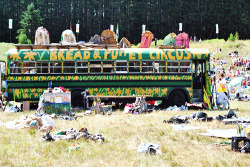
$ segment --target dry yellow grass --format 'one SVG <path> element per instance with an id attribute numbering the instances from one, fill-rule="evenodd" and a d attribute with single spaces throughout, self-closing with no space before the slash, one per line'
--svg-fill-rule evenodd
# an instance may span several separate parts
<path id="1" fill-rule="evenodd" d="M 198 122 L 192 121 L 191 124 L 202 128 L 198 130 L 180 131 L 173 131 L 171 125 L 162 123 L 164 119 L 168 119 L 175 115 L 186 115 L 195 111 L 193 110 L 183 112 L 155 111 L 149 114 L 133 115 L 126 115 L 118 111 L 109 116 L 89 116 L 79 117 L 77 121 L 55 120 L 56 125 L 53 131 L 68 128 L 75 128 L 79 129 L 83 127 L 87 127 L 89 132 L 93 134 L 100 133 L 105 137 L 106 142 L 100 145 L 91 141 L 83 139 L 72 141 L 44 142 L 38 142 L 43 133 L 37 130 L 22 129 L 18 130 L 10 130 L 0 126 L 0 142 L 1 146 L 0 153 L 0 166 L 137 166 L 230 166 L 249 166 L 250 158 L 250 154 L 231 152 L 231 145 L 220 147 L 215 147 L 207 143 L 227 141 L 227 139 L 208 137 L 198 135 L 197 133 L 205 133 L 207 128 L 219 128 L 224 129 L 237 128 L 237 125 L 225 125 L 217 121 L 209 122 Z M 137 153 L 137 147 L 141 142 L 148 143 L 146 142 L 159 143 L 162 154 L 153 156 L 141 153 Z M 236 114 L 241 117 L 250 117 L 250 113 L 248 107 L 250 102 L 232 102 L 232 108 L 235 109 Z M 12 113 L 14 114 L 1 113 L 1 121 L 6 122 L 14 119 L 18 119 L 23 115 L 29 115 L 35 112 L 26 112 L 24 113 Z M 79 151 L 66 152 L 66 147 L 78 143 L 81 147 Z M 223 115 L 226 111 L 209 111 L 205 110 L 209 116 Z"/>

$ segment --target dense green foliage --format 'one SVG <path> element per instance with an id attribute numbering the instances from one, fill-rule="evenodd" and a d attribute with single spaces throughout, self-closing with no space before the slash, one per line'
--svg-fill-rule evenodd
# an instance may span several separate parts
<path id="1" fill-rule="evenodd" d="M 234 42 L 235 40 L 235 38 L 233 34 L 231 33 L 228 39 L 229 41 Z"/>
<path id="2" fill-rule="evenodd" d="M 236 30 L 235 36 L 234 37 L 236 41 L 239 40 L 239 34 Z"/>
<path id="3" fill-rule="evenodd" d="M 18 36 L 18 43 L 21 44 L 26 44 L 31 42 L 30 40 L 31 38 L 33 42 L 34 37 L 33 35 L 37 28 L 42 25 L 42 18 L 41 18 L 39 9 L 36 10 L 33 3 L 32 2 L 29 6 L 28 4 L 27 10 L 23 12 L 20 23 L 22 28 L 17 31 L 19 35 Z M 29 34 L 29 39 L 24 39 L 27 38 L 26 34 Z"/>
<path id="4" fill-rule="evenodd" d="M 18 44 L 32 44 L 31 40 L 28 38 L 24 31 L 20 31 L 19 35 L 17 36 L 18 42 Z"/>
<path id="5" fill-rule="evenodd" d="M 146 29 L 151 30 L 158 39 L 162 39 L 168 34 L 172 32 L 178 33 L 178 23 L 183 22 L 183 30 L 191 36 L 203 39 L 217 38 L 215 24 L 219 24 L 219 32 L 218 37 L 227 39 L 230 33 L 235 34 L 236 30 L 240 35 L 241 40 L 250 38 L 249 23 L 250 14 L 249 11 L 249 0 L 198 0 L 146 0 L 142 1 L 134 0 L 73 0 L 70 1 L 62 0 L 0 0 L 0 24 L 1 28 L 0 41 L 9 42 L 8 18 L 13 18 L 12 40 L 14 41 L 18 29 L 22 28 L 20 22 L 24 12 L 29 4 L 34 3 L 36 9 L 39 9 L 43 19 L 43 25 L 50 33 L 51 42 L 58 42 L 62 33 L 65 29 L 69 29 L 71 23 L 74 33 L 76 24 L 79 20 L 80 26 L 80 32 L 78 36 L 80 41 L 84 40 L 87 41 L 96 34 L 100 34 L 103 30 L 108 29 L 110 24 L 116 25 L 118 22 L 119 28 L 119 34 L 120 38 L 124 36 L 133 43 L 140 41 L 140 36 L 142 29 L 142 24 L 146 24 Z M 35 35 L 35 31 L 31 31 L 31 37 Z"/>

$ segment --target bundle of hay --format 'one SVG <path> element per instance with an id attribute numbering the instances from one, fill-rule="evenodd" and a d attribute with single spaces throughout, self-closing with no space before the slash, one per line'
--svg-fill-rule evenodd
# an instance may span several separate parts
<path id="1" fill-rule="evenodd" d="M 124 37 L 120 40 L 119 44 L 120 48 L 131 48 L 131 43 Z"/>
<path id="2" fill-rule="evenodd" d="M 175 45 L 179 46 L 184 45 L 185 45 L 185 48 L 189 48 L 189 38 L 187 33 L 183 32 L 183 33 L 178 34 L 175 39 Z"/>
<path id="3" fill-rule="evenodd" d="M 36 29 L 35 40 L 35 45 L 48 45 L 50 44 L 50 40 L 49 33 L 44 27 L 38 27 L 37 31 Z"/>
<path id="4" fill-rule="evenodd" d="M 163 45 L 174 45 L 175 43 L 176 34 L 175 33 L 171 33 L 169 34 L 165 37 L 163 41 Z"/>
<path id="5" fill-rule="evenodd" d="M 94 35 L 94 36 L 90 38 L 89 42 L 93 42 L 92 43 L 100 45 L 101 43 L 101 36 L 97 34 Z"/>
<path id="6" fill-rule="evenodd" d="M 147 30 L 143 33 L 142 32 L 141 42 L 139 46 L 137 47 L 140 48 L 149 48 L 152 42 L 152 40 L 154 37 L 153 33 Z"/>
<path id="7" fill-rule="evenodd" d="M 109 30 L 104 30 L 101 35 L 101 44 L 117 44 L 116 39 L 116 35 L 113 31 Z"/>
<path id="8" fill-rule="evenodd" d="M 65 30 L 65 32 L 64 30 L 61 36 L 62 45 L 63 44 L 72 44 L 76 43 L 76 38 L 74 34 L 71 30 Z"/>

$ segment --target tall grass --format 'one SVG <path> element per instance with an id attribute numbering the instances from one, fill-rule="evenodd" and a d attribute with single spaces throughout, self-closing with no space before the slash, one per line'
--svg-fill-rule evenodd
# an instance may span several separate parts
<path id="1" fill-rule="evenodd" d="M 231 43 L 233 42 L 226 44 L 223 45 L 223 48 L 238 48 L 242 45 L 241 44 L 240 42 Z"/>
<path id="2" fill-rule="evenodd" d="M 201 41 L 204 43 L 221 43 L 226 41 L 224 39 L 220 39 L 216 38 L 218 39 L 212 39 Z"/>

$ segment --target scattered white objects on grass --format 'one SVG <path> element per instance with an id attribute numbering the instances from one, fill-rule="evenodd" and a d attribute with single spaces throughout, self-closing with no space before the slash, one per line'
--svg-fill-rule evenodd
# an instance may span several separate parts
<path id="1" fill-rule="evenodd" d="M 55 123 L 49 115 L 43 115 L 42 118 L 42 125 L 47 125 L 48 124 L 52 126 L 55 126 Z"/>
<path id="2" fill-rule="evenodd" d="M 93 113 L 94 112 L 90 110 L 86 110 L 84 114 L 86 116 L 87 116 Z"/>
<path id="3" fill-rule="evenodd" d="M 0 122 L 0 126 L 5 126 L 5 122 L 4 124 L 1 120 Z"/>
<path id="4" fill-rule="evenodd" d="M 18 112 L 18 108 L 13 106 L 12 104 L 11 106 L 4 110 L 6 111 L 3 112 L 9 113 L 13 113 Z"/>
<path id="5" fill-rule="evenodd" d="M 177 107 L 176 105 L 172 107 L 173 106 L 171 106 L 164 110 L 169 111 L 188 111 L 188 107 L 183 106 L 183 104 L 181 107 Z"/>
<path id="6" fill-rule="evenodd" d="M 191 130 L 200 129 L 200 127 L 195 126 L 191 126 L 177 125 L 173 124 L 173 126 L 172 124 L 173 130 Z"/>
<path id="7" fill-rule="evenodd" d="M 37 111 L 41 111 L 38 113 L 43 114 L 44 114 L 44 95 L 41 95 L 38 103 L 38 107 Z"/>
<path id="8" fill-rule="evenodd" d="M 147 153 L 154 154 L 158 153 L 156 154 L 161 154 L 161 149 L 160 151 L 159 146 L 158 144 L 148 143 L 144 144 L 146 143 L 140 143 L 142 144 L 138 145 L 138 152 L 143 153 Z"/>
<path id="9" fill-rule="evenodd" d="M 228 124 L 232 124 L 235 123 L 233 124 L 246 123 L 250 123 L 250 118 L 246 118 L 240 117 L 242 118 L 235 118 L 223 119 L 223 123 Z"/>
<path id="10" fill-rule="evenodd" d="M 226 138 L 238 137 L 240 136 L 237 131 L 237 129 L 207 129 L 207 132 L 209 133 L 197 133 L 200 135 L 213 137 Z"/>
<path id="11" fill-rule="evenodd" d="M 6 128 L 11 129 L 17 129 L 28 128 L 29 126 L 23 124 L 19 124 L 15 121 L 10 121 L 5 124 Z"/>

